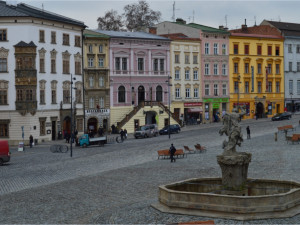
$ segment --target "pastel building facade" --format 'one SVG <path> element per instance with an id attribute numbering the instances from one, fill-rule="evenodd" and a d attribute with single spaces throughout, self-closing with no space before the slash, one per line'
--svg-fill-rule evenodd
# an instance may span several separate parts
<path id="1" fill-rule="evenodd" d="M 231 30 L 229 54 L 230 68 L 230 109 L 231 109 L 237 106 L 245 106 L 247 114 L 243 118 L 248 119 L 257 117 L 259 118 L 270 117 L 277 113 L 284 112 L 284 61 L 283 38 L 278 30 L 272 27 L 265 25 L 251 27 L 247 27 L 247 25 L 242 25 L 242 29 Z"/>
<path id="2" fill-rule="evenodd" d="M 82 33 L 85 26 L 83 22 L 78 21 L 32 7 L 22 3 L 15 6 L 9 5 L 2 1 L 0 1 L 0 81 L 1 96 L 0 107 L 0 138 L 8 139 L 11 144 L 16 144 L 21 141 L 25 140 L 25 145 L 29 140 L 31 134 L 37 142 L 47 140 L 55 140 L 60 137 L 63 131 L 70 132 L 71 128 L 71 115 L 75 118 L 73 122 L 79 132 L 83 130 L 83 113 L 82 94 L 83 90 L 82 81 Z M 77 87 L 76 91 L 71 89 L 71 75 L 77 80 L 73 80 L 73 87 Z M 76 105 L 76 110 L 71 111 L 71 101 Z M 71 99 L 71 90 L 73 95 L 73 99 Z"/>

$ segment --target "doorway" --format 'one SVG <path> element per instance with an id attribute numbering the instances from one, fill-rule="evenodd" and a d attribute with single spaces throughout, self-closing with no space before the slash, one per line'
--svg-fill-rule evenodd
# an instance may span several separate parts
<path id="1" fill-rule="evenodd" d="M 138 103 L 144 102 L 145 100 L 145 90 L 143 86 L 139 86 L 138 89 Z"/>
<path id="2" fill-rule="evenodd" d="M 68 116 L 66 116 L 63 122 L 63 128 L 64 134 L 66 133 L 71 134 L 71 118 Z"/>
<path id="3" fill-rule="evenodd" d="M 139 120 L 137 119 L 135 120 L 134 121 L 134 131 L 136 131 L 139 127 Z"/>
<path id="4" fill-rule="evenodd" d="M 155 118 L 157 114 L 155 114 L 157 113 L 153 111 L 150 111 L 146 112 L 145 124 L 155 124 L 157 123 Z"/>
<path id="5" fill-rule="evenodd" d="M 56 138 L 56 121 L 52 121 L 52 140 L 54 141 Z"/>
<path id="6" fill-rule="evenodd" d="M 263 118 L 264 112 L 264 106 L 260 101 L 258 104 L 257 102 L 256 109 L 257 117 L 259 118 Z"/>
<path id="7" fill-rule="evenodd" d="M 97 126 L 98 122 L 96 118 L 90 118 L 88 121 L 88 130 L 91 131 L 93 132 L 91 133 L 95 133 L 97 130 Z"/>

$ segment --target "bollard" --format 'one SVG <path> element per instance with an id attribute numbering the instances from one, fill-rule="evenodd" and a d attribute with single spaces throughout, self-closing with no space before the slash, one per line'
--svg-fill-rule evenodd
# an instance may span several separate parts
<path id="1" fill-rule="evenodd" d="M 275 142 L 277 142 L 277 134 L 279 133 L 275 132 Z"/>

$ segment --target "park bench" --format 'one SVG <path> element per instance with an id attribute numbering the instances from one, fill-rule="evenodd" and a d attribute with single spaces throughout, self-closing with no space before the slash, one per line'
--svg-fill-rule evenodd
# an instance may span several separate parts
<path id="1" fill-rule="evenodd" d="M 183 146 L 185 151 L 189 153 L 195 153 L 196 151 L 192 149 L 191 149 L 187 146 Z"/>
<path id="2" fill-rule="evenodd" d="M 291 142 L 293 145 L 295 141 L 296 142 L 299 144 L 300 138 L 300 134 L 293 134 L 291 138 L 287 139 L 287 142 Z"/>
<path id="3" fill-rule="evenodd" d="M 158 152 L 158 160 L 161 156 L 162 157 L 165 159 L 169 159 L 170 157 L 169 149 L 164 149 L 166 150 L 160 150 L 156 151 Z M 182 156 L 183 159 L 185 155 L 186 155 L 183 150 L 184 149 L 177 149 L 174 155 L 174 157 L 180 158 L 178 157 L 181 156 Z"/>
<path id="4" fill-rule="evenodd" d="M 278 127 L 277 126 L 278 131 L 286 132 L 290 130 L 295 130 L 295 128 L 291 125 L 284 125 L 286 126 Z"/>
<path id="5" fill-rule="evenodd" d="M 200 144 L 196 144 L 195 147 L 195 149 L 201 153 L 206 152 L 206 150 L 207 150 L 205 146 L 201 146 Z"/>

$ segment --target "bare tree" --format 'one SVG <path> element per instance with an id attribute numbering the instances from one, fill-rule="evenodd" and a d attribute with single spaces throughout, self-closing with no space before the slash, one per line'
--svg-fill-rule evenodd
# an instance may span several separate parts
<path id="1" fill-rule="evenodd" d="M 122 20 L 122 16 L 117 14 L 119 13 L 115 10 L 111 9 L 110 11 L 107 11 L 103 17 L 98 17 L 97 21 L 98 23 L 98 29 L 105 30 L 109 30 L 118 31 L 122 30 L 124 25 Z"/>
<path id="2" fill-rule="evenodd" d="M 124 15 L 126 23 L 126 28 L 130 31 L 139 31 L 151 26 L 152 26 L 157 22 L 159 22 L 161 16 L 161 12 L 151 10 L 148 3 L 144 0 L 139 0 L 139 1 L 136 5 L 135 3 L 127 5 L 124 8 Z"/>

